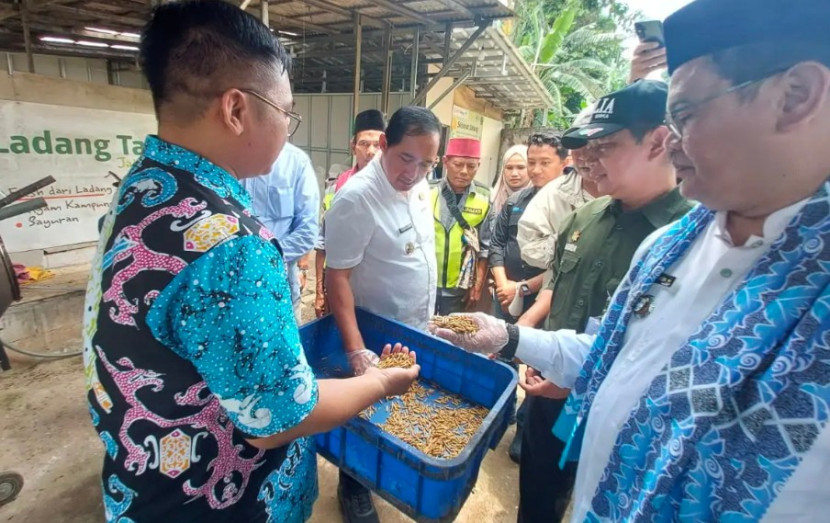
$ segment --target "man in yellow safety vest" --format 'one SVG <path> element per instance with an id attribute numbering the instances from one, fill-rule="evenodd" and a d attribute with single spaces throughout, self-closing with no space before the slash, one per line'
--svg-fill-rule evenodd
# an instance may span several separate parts
<path id="1" fill-rule="evenodd" d="M 467 138 L 454 138 L 449 141 L 443 161 L 445 172 L 444 178 L 432 184 L 431 191 L 435 233 L 435 240 L 438 274 L 438 294 L 436 302 L 436 314 L 445 315 L 474 308 L 481 296 L 486 279 L 488 264 L 487 260 L 491 231 L 490 220 L 490 191 L 486 186 L 473 180 L 480 166 L 480 141 Z"/>

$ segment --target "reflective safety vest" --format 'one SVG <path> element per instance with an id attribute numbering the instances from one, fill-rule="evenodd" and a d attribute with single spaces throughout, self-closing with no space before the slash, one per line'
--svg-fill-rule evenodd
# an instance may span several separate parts
<path id="1" fill-rule="evenodd" d="M 443 183 L 432 185 L 431 192 L 434 222 L 436 254 L 438 270 L 438 287 L 446 289 L 457 287 L 461 270 L 465 243 L 463 237 L 463 229 L 457 221 L 453 220 L 453 224 L 449 231 L 445 229 L 441 221 L 441 206 L 440 201 L 443 197 L 441 191 Z M 490 210 L 490 190 L 473 182 L 473 184 L 461 211 L 462 216 L 472 228 L 478 228 L 485 219 Z"/>
<path id="2" fill-rule="evenodd" d="M 335 195 L 335 183 L 331 183 L 325 190 L 322 205 L 322 210 L 323 214 L 329 210 Z"/>

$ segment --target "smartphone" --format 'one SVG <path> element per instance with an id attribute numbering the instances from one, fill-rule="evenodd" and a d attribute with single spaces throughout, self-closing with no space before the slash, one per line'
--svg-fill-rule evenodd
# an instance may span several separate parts
<path id="1" fill-rule="evenodd" d="M 638 39 L 642 42 L 657 42 L 661 48 L 665 46 L 662 21 L 656 20 L 648 21 L 636 22 L 634 25 Z"/>

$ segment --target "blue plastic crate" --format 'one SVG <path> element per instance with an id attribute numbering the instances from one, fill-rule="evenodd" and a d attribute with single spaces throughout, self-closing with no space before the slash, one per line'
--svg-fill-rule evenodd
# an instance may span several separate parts
<path id="1" fill-rule="evenodd" d="M 383 431 L 376 425 L 361 418 L 354 418 L 341 427 L 316 437 L 317 452 L 408 515 L 420 522 L 439 522 L 452 521 L 465 502 L 475 484 L 481 462 L 488 448 L 496 449 L 508 426 L 510 400 L 517 383 L 517 373 L 505 364 L 468 353 L 430 335 L 358 308 L 357 321 L 367 347 L 377 352 L 386 344 L 399 342 L 416 351 L 423 381 L 459 395 L 469 402 L 489 408 L 490 412 L 467 446 L 458 457 L 446 460 L 433 458 Z M 318 378 L 341 377 L 349 374 L 347 360 L 343 351 L 340 334 L 331 315 L 301 327 L 300 332 L 305 353 Z"/>

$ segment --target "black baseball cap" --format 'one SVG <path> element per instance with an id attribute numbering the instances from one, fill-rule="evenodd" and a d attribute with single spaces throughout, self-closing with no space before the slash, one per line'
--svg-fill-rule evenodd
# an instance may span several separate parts
<path id="1" fill-rule="evenodd" d="M 587 145 L 588 141 L 604 137 L 634 126 L 655 126 L 663 124 L 665 120 L 668 92 L 668 85 L 663 81 L 641 80 L 599 99 L 588 124 L 569 129 L 563 136 L 562 143 L 567 149 L 578 149 Z"/>

